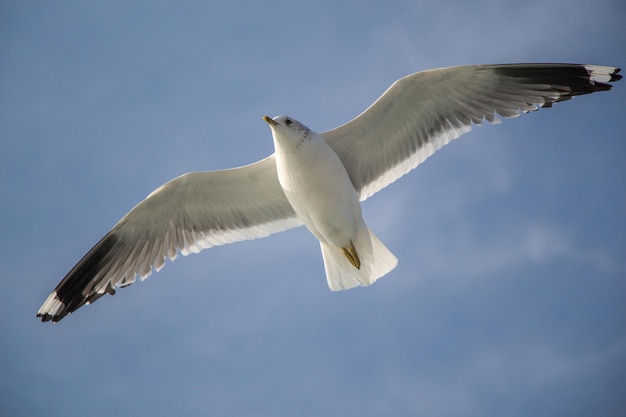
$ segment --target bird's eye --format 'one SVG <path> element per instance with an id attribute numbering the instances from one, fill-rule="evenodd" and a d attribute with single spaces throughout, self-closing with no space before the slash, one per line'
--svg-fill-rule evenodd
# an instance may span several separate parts
<path id="1" fill-rule="evenodd" d="M 285 121 L 286 125 L 290 125 L 294 122 L 290 119 L 286 119 Z"/>

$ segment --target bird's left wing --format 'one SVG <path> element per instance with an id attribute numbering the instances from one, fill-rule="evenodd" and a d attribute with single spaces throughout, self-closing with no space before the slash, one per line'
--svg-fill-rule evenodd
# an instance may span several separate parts
<path id="1" fill-rule="evenodd" d="M 184 255 L 214 246 L 242 240 L 259 238 L 297 226 L 301 224 L 283 192 L 278 181 L 273 155 L 256 163 L 242 167 L 218 171 L 189 173 L 172 180 L 156 190 L 124 216 L 79 262 L 58 285 L 41 307 L 37 315 L 44 321 L 58 321 L 84 304 L 93 302 L 105 293 L 113 294 L 116 288 L 132 284 L 138 275 L 142 279 L 151 274 L 153 268 L 158 271 L 164 265 L 166 256 L 173 260 L 179 251 Z"/>
<path id="2" fill-rule="evenodd" d="M 407 76 L 395 82 L 381 97 L 359 116 L 346 124 L 322 134 L 324 138 L 341 159 L 361 199 L 364 200 L 417 166 L 441 147 L 470 130 L 473 124 L 480 125 L 485 119 L 492 123 L 499 122 L 495 115 L 508 118 L 543 107 L 550 107 L 553 103 L 570 99 L 574 96 L 610 89 L 609 83 L 621 79 L 618 68 L 593 65 L 563 64 L 505 64 L 501 65 L 480 65 L 451 67 L 420 72 Z"/>

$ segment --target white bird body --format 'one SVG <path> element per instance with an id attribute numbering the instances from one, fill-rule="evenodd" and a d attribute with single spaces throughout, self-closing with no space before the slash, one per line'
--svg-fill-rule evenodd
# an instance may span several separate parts
<path id="1" fill-rule="evenodd" d="M 619 68 L 605 66 L 574 64 L 502 64 L 457 66 L 419 72 L 399 79 L 373 104 L 353 120 L 327 132 L 317 133 L 288 117 L 264 118 L 272 128 L 275 153 L 253 164 L 225 170 L 189 173 L 170 181 L 157 189 L 125 215 L 70 271 L 50 294 L 37 313 L 42 320 L 55 322 L 106 294 L 146 277 L 164 266 L 166 258 L 173 259 L 180 253 L 184 255 L 214 246 L 249 239 L 260 238 L 304 224 L 320 242 L 328 284 L 332 291 L 370 284 L 396 267 L 397 260 L 367 227 L 362 218 L 360 203 L 416 167 L 440 148 L 486 120 L 491 123 L 499 122 L 497 116 L 512 118 L 577 96 L 611 89 L 610 83 L 620 79 Z"/>
<path id="2" fill-rule="evenodd" d="M 283 190 L 294 211 L 315 237 L 323 243 L 341 247 L 347 247 L 356 234 L 356 224 L 362 218 L 358 196 L 341 161 L 332 149 L 324 141 L 321 136 L 289 118 L 278 117 L 274 119 L 277 125 L 271 125 L 275 149 L 275 156 L 278 179 Z M 291 123 L 286 126 L 286 119 Z"/>
<path id="3" fill-rule="evenodd" d="M 321 135 L 289 117 L 280 116 L 273 119 L 265 118 L 272 130 L 278 179 L 287 199 L 298 216 L 308 229 L 320 242 L 328 285 L 331 290 L 347 289 L 360 285 L 369 285 L 393 269 L 397 264 L 397 259 L 380 242 L 367 227 L 363 219 L 358 195 L 341 160 Z"/>

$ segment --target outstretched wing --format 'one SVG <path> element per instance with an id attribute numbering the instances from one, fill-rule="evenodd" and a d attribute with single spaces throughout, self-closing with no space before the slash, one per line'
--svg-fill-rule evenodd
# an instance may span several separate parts
<path id="1" fill-rule="evenodd" d="M 491 65 L 460 66 L 419 72 L 398 80 L 374 103 L 360 115 L 348 123 L 323 134 L 326 141 L 333 148 L 344 164 L 362 201 L 372 195 L 414 168 L 443 146 L 470 130 L 473 124 L 480 125 L 485 119 L 492 123 L 499 123 L 498 115 L 505 118 L 518 117 L 520 112 L 524 113 L 581 95 L 611 89 L 607 83 L 621 79 L 618 68 L 592 65 L 562 64 L 505 64 Z"/>
<path id="2" fill-rule="evenodd" d="M 138 276 L 142 279 L 164 266 L 166 256 L 173 260 L 179 251 L 184 255 L 214 246 L 242 240 L 259 238 L 297 226 L 301 224 L 278 183 L 274 155 L 247 166 L 226 170 L 185 174 L 161 186 L 135 207 L 114 226 L 79 262 L 63 279 L 40 308 L 37 315 L 44 321 L 58 321 L 84 304 L 93 302 L 105 293 L 113 294 L 116 288 L 132 284 Z"/>

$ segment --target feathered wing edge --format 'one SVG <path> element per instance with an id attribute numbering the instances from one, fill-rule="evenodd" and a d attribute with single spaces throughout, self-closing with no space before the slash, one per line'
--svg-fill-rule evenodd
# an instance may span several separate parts
<path id="1" fill-rule="evenodd" d="M 353 120 L 337 128 L 322 134 L 341 159 L 363 201 L 416 167 L 443 146 L 467 132 L 475 125 L 481 125 L 485 119 L 491 123 L 500 123 L 497 117 L 510 118 L 544 107 L 551 107 L 553 103 L 568 100 L 575 96 L 612 89 L 610 83 L 622 78 L 619 68 L 594 65 L 564 64 L 503 64 L 452 67 L 418 72 L 398 80 L 371 106 Z"/>
<path id="2" fill-rule="evenodd" d="M 138 276 L 143 279 L 164 266 L 166 258 L 174 260 L 179 252 L 184 255 L 222 244 L 263 237 L 301 225 L 278 183 L 273 155 L 254 164 L 229 170 L 186 174 L 171 181 L 156 190 L 134 208 L 78 262 L 50 294 L 37 313 L 42 320 L 56 322 L 82 306 L 93 302 L 105 294 L 115 294 L 115 287 L 122 287 L 132 284 Z"/>

